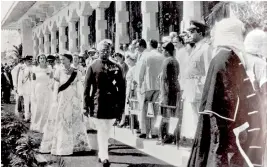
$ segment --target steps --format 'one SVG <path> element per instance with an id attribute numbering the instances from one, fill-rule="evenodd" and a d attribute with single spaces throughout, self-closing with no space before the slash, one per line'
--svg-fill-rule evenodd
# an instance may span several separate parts
<path id="1" fill-rule="evenodd" d="M 185 167 L 187 164 L 188 159 L 190 155 L 190 149 L 181 147 L 182 148 L 176 149 L 178 148 L 174 145 L 163 145 L 165 146 L 160 145 L 156 145 L 157 140 L 153 139 L 141 139 L 139 138 L 128 129 L 124 128 L 117 128 L 116 126 L 115 131 L 115 135 L 112 129 L 111 137 L 123 143 L 133 147 L 147 154 L 157 158 L 170 164 L 179 167 Z"/>

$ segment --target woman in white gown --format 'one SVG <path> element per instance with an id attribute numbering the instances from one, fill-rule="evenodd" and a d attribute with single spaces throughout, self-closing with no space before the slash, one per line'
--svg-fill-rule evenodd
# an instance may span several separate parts
<path id="1" fill-rule="evenodd" d="M 74 152 L 85 151 L 90 151 L 90 148 L 88 136 L 86 132 L 86 128 L 81 107 L 82 94 L 80 89 L 82 88 L 81 81 L 81 74 L 71 67 L 72 56 L 68 54 L 61 55 L 62 68 L 57 69 L 54 77 L 55 81 L 54 92 L 55 96 L 53 104 L 50 111 L 48 120 L 47 125 L 45 128 L 43 137 L 40 148 L 40 153 L 47 153 L 51 152 L 51 154 L 56 155 L 70 155 Z"/>
<path id="2" fill-rule="evenodd" d="M 42 55 L 39 56 L 37 62 L 38 60 L 39 65 L 38 66 L 33 68 L 32 73 L 33 77 L 32 86 L 32 112 L 30 129 L 34 131 L 40 132 L 43 133 L 43 130 L 46 123 L 51 105 L 51 101 L 52 91 L 49 85 L 50 85 L 52 74 L 52 69 L 47 66 L 46 63 L 46 56 L 42 54 Z"/>

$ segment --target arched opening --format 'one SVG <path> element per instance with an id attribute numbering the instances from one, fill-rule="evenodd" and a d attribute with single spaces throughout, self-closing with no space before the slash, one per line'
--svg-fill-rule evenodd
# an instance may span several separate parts
<path id="1" fill-rule="evenodd" d="M 182 20 L 183 10 L 183 2 L 181 1 L 159 1 L 159 5 L 158 22 L 159 31 L 160 37 L 162 37 L 168 35 L 169 35 L 169 33 L 173 31 L 179 33 L 180 31 L 180 24 Z"/>
<path id="2" fill-rule="evenodd" d="M 95 46 L 96 38 L 96 31 L 95 27 L 96 21 L 96 12 L 95 9 L 92 13 L 92 15 L 88 17 L 88 25 L 90 30 L 89 32 L 88 39 L 89 45 L 90 47 L 94 47 Z"/>
<path id="3" fill-rule="evenodd" d="M 75 30 L 77 34 L 76 41 L 76 46 L 78 53 L 80 50 L 80 20 L 78 20 L 75 24 Z"/>
<path id="4" fill-rule="evenodd" d="M 51 32 L 48 36 L 49 48 L 48 53 L 51 54 Z"/>
<path id="5" fill-rule="evenodd" d="M 128 28 L 128 32 L 130 41 L 134 40 L 135 39 L 140 39 L 142 36 L 142 18 L 141 5 L 141 1 L 127 1 L 126 4 L 126 8 L 129 13 L 129 21 L 127 26 Z"/>
<path id="6" fill-rule="evenodd" d="M 59 30 L 57 30 L 56 33 L 56 53 L 59 53 Z"/>
<path id="7" fill-rule="evenodd" d="M 69 50 L 69 27 L 67 27 L 69 26 L 65 27 L 65 34 L 66 38 L 65 47 L 66 50 Z"/>
<path id="8" fill-rule="evenodd" d="M 105 20 L 107 20 L 107 24 L 106 35 L 107 38 L 112 40 L 113 43 L 115 43 L 116 26 L 115 23 L 115 3 L 113 0 L 110 4 L 109 9 L 108 7 L 105 11 Z"/>

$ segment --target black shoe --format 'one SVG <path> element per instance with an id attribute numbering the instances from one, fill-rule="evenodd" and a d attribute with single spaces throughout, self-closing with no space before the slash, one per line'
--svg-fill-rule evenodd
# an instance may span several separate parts
<path id="1" fill-rule="evenodd" d="M 142 138 L 146 138 L 147 135 L 145 134 L 141 134 L 137 137 Z"/>
<path id="2" fill-rule="evenodd" d="M 106 159 L 102 162 L 103 166 L 104 167 L 110 167 L 110 162 Z"/>
<path id="3" fill-rule="evenodd" d="M 101 159 L 99 158 L 98 157 L 98 162 L 101 163 Z"/>

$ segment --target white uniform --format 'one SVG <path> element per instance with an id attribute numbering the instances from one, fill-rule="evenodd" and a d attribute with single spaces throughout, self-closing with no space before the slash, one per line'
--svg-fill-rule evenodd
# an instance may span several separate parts
<path id="1" fill-rule="evenodd" d="M 20 68 L 22 65 L 23 64 L 17 64 L 13 69 L 11 72 L 12 76 L 13 84 L 15 89 L 18 91 L 18 79 Z M 18 116 L 19 116 L 18 106 L 19 102 L 19 94 L 17 93 L 15 93 L 15 98 L 16 102 L 15 107 L 15 115 Z"/>
<path id="2" fill-rule="evenodd" d="M 25 120 L 29 120 L 30 118 L 30 112 L 31 96 L 31 91 L 32 93 L 31 84 L 31 71 L 32 67 L 30 66 L 25 66 L 25 67 L 22 74 L 22 92 L 24 100 L 24 108 L 25 112 L 24 115 L 25 113 L 24 117 L 25 115 Z"/>

